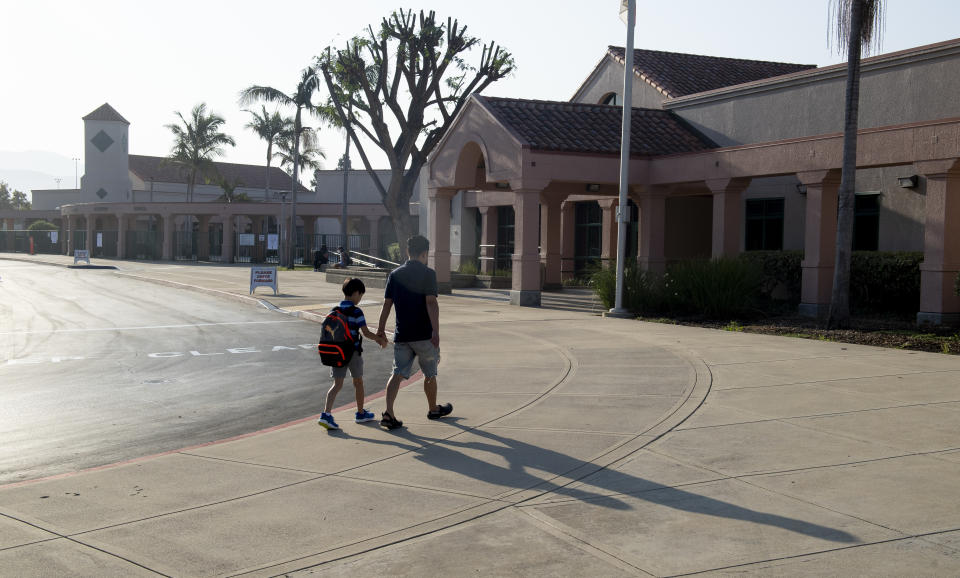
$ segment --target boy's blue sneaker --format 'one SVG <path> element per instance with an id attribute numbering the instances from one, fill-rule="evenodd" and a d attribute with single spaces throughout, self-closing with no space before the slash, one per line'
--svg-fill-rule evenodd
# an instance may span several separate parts
<path id="1" fill-rule="evenodd" d="M 355 423 L 362 423 L 372 421 L 376 419 L 374 413 L 364 409 L 361 411 L 355 413 Z"/>
<path id="2" fill-rule="evenodd" d="M 329 430 L 338 430 L 340 429 L 339 425 L 335 422 L 333 417 L 330 413 L 322 412 L 317 424 Z"/>

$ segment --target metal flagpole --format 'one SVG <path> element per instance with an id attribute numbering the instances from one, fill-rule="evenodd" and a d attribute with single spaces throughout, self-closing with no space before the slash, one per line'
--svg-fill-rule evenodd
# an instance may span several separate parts
<path id="1" fill-rule="evenodd" d="M 629 316 L 630 312 L 623 308 L 623 290 L 626 255 L 626 238 L 630 212 L 628 204 L 630 146 L 631 133 L 634 36 L 634 28 L 636 8 L 636 0 L 621 0 L 621 18 L 626 11 L 627 37 L 625 51 L 625 64 L 622 115 L 619 200 L 617 211 L 618 234 L 617 241 L 616 281 L 615 306 L 609 312 L 610 316 Z"/>

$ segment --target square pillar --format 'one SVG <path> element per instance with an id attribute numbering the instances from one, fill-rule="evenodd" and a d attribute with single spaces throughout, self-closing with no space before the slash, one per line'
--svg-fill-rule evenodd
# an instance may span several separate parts
<path id="1" fill-rule="evenodd" d="M 380 216 L 368 216 L 367 219 L 370 233 L 369 236 L 369 246 L 368 250 L 371 255 L 379 257 L 380 255 L 380 241 L 379 228 Z"/>
<path id="2" fill-rule="evenodd" d="M 173 249 L 174 225 L 175 215 L 161 215 L 162 225 L 162 237 L 161 260 L 168 261 L 173 260 Z"/>
<path id="3" fill-rule="evenodd" d="M 484 206 L 477 209 L 480 211 L 482 224 L 481 226 L 480 255 L 480 273 L 487 275 L 493 275 L 496 265 L 496 247 L 498 223 L 498 209 L 494 206 Z"/>
<path id="4" fill-rule="evenodd" d="M 85 248 L 91 258 L 94 254 L 94 237 L 95 219 L 93 214 L 89 214 L 85 216 L 86 231 Z"/>
<path id="5" fill-rule="evenodd" d="M 561 232 L 562 224 L 561 207 L 564 197 L 551 196 L 550 198 L 541 198 L 541 210 L 540 223 L 541 233 L 540 242 L 541 248 L 540 257 L 545 266 L 544 288 L 556 289 L 562 287 L 561 261 L 562 249 Z"/>
<path id="6" fill-rule="evenodd" d="M 428 188 L 430 249 L 428 256 L 428 263 L 436 272 L 439 293 L 451 294 L 451 276 L 450 265 L 451 261 L 450 242 L 450 222 L 451 200 L 456 193 L 455 189 Z"/>
<path id="7" fill-rule="evenodd" d="M 805 217 L 804 256 L 802 263 L 802 276 L 800 314 L 808 317 L 823 318 L 828 314 L 831 301 L 836 249 L 837 216 L 838 210 L 838 191 L 840 183 L 840 170 L 826 170 L 798 173 L 797 177 L 807 190 Z"/>
<path id="8" fill-rule="evenodd" d="M 924 259 L 920 266 L 921 276 L 921 288 L 920 309 L 917 315 L 918 325 L 941 325 L 960 326 L 960 296 L 955 295 L 955 284 L 960 266 L 960 211 L 960 161 L 952 159 L 945 161 L 936 161 L 917 163 L 918 172 L 925 176 Z"/>
<path id="9" fill-rule="evenodd" d="M 666 203 L 667 189 L 662 187 L 651 187 L 648 192 L 638 195 L 640 201 L 639 206 L 640 216 L 639 230 L 638 265 L 643 270 L 654 272 L 664 272 L 666 267 L 665 246 Z"/>
<path id="10" fill-rule="evenodd" d="M 601 248 L 601 259 L 604 266 L 611 266 L 616 260 L 617 255 L 618 233 L 618 224 L 616 220 L 617 208 L 619 204 L 619 199 L 613 198 L 611 199 L 602 199 L 597 202 L 602 210 L 601 225 L 601 239 L 602 243 Z"/>
<path id="11" fill-rule="evenodd" d="M 713 219 L 712 224 L 712 257 L 735 257 L 741 252 L 743 233 L 743 215 L 744 209 L 743 194 L 750 183 L 750 179 L 717 179 L 705 181 L 712 194 Z"/>
<path id="12" fill-rule="evenodd" d="M 234 263 L 235 222 L 235 215 L 224 215 L 222 218 L 222 229 L 223 235 L 221 249 L 221 262 L 226 263 Z"/>
<path id="13" fill-rule="evenodd" d="M 117 258 L 122 260 L 126 258 L 126 238 L 128 219 L 128 215 L 121 213 L 116 214 L 117 222 Z"/>
<path id="14" fill-rule="evenodd" d="M 530 189 L 516 188 L 514 192 L 514 208 L 515 212 L 514 247 L 512 274 L 512 288 L 509 302 L 514 305 L 539 307 L 541 303 L 541 283 L 540 260 L 538 248 L 540 236 L 539 226 L 540 210 L 540 189 Z"/>
<path id="15" fill-rule="evenodd" d="M 198 216 L 198 229 L 197 233 L 198 237 L 197 242 L 197 257 L 198 261 L 209 261 L 210 255 L 210 245 L 209 228 L 211 216 L 209 215 Z"/>
<path id="16" fill-rule="evenodd" d="M 561 222 L 560 226 L 561 246 L 561 282 L 575 277 L 575 247 L 576 203 L 571 201 L 564 201 L 561 205 Z"/>
<path id="17" fill-rule="evenodd" d="M 77 247 L 76 248 L 75 236 L 75 232 L 77 228 L 77 222 L 76 217 L 71 215 L 66 217 L 67 224 L 66 226 L 67 234 L 66 253 L 68 256 L 72 256 Z"/>

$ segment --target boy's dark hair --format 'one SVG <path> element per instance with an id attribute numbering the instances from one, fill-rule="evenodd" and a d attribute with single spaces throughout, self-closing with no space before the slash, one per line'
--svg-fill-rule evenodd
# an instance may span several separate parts
<path id="1" fill-rule="evenodd" d="M 352 278 L 345 281 L 342 286 L 342 289 L 344 296 L 348 297 L 354 293 L 358 292 L 365 295 L 365 286 L 362 280 L 358 278 Z"/>
<path id="2" fill-rule="evenodd" d="M 429 250 L 429 240 L 420 235 L 416 235 L 409 238 L 407 242 L 407 251 L 410 258 L 415 258 Z"/>

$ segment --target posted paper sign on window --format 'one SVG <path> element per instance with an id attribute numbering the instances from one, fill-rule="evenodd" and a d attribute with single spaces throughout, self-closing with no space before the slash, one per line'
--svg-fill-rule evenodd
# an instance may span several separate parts
<path id="1" fill-rule="evenodd" d="M 250 277 L 250 294 L 253 294 L 256 288 L 261 286 L 272 287 L 275 296 L 278 292 L 277 267 L 252 267 Z"/>
<path id="2" fill-rule="evenodd" d="M 267 237 L 267 250 L 278 250 L 279 244 L 278 234 L 269 234 Z"/>
<path id="3" fill-rule="evenodd" d="M 255 246 L 255 234 L 239 234 L 239 246 Z"/>

